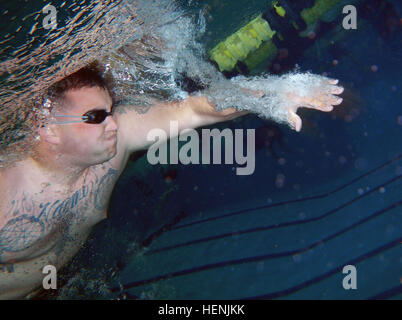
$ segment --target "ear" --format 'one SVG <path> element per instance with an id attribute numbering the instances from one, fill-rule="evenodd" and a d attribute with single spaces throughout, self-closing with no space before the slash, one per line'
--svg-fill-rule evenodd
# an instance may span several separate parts
<path id="1" fill-rule="evenodd" d="M 61 140 L 60 139 L 59 131 L 57 127 L 53 125 L 45 125 L 39 128 L 39 130 L 40 140 L 45 141 L 50 144 L 56 145 L 60 144 Z"/>

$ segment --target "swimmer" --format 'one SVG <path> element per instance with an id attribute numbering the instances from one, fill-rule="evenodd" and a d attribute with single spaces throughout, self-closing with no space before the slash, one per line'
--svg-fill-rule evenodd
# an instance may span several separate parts
<path id="1" fill-rule="evenodd" d="M 111 193 L 132 152 L 148 148 L 152 142 L 147 140 L 147 134 L 151 129 L 160 128 L 168 132 L 171 119 L 178 121 L 180 131 L 185 128 L 194 128 L 234 119 L 249 112 L 231 108 L 218 112 L 205 96 L 193 96 L 179 102 L 159 103 L 142 115 L 129 106 L 118 106 L 114 111 L 112 96 L 106 82 L 95 69 L 85 67 L 52 85 L 52 110 L 50 120 L 46 123 L 38 126 L 38 142 L 30 156 L 8 168 L 0 168 L 0 264 L 0 299 L 32 297 L 34 292 L 42 287 L 44 265 L 53 265 L 58 270 L 72 259 L 85 242 L 93 227 L 107 217 L 107 210 Z M 324 78 L 322 87 L 314 91 L 313 96 L 302 97 L 293 92 L 287 95 L 287 111 L 289 119 L 295 130 L 300 131 L 303 120 L 296 114 L 298 107 L 306 107 L 326 112 L 330 111 L 343 100 L 335 96 L 344 90 L 337 85 L 337 81 Z"/>

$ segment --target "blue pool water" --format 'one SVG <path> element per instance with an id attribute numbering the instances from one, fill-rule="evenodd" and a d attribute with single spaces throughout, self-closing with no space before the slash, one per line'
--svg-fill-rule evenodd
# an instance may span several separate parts
<path id="1" fill-rule="evenodd" d="M 122 284 L 124 291 L 139 297 L 210 299 L 268 298 L 291 299 L 342 299 L 401 298 L 402 257 L 400 243 L 402 239 L 401 180 L 402 167 L 400 109 L 401 99 L 399 70 L 401 65 L 400 35 L 391 41 L 386 41 L 378 36 L 378 30 L 369 25 L 336 44 L 350 55 L 332 55 L 328 50 L 311 48 L 300 61 L 301 70 L 311 70 L 315 73 L 327 72 L 330 77 L 341 79 L 343 84 L 362 99 L 357 106 L 351 102 L 343 108 L 357 108 L 359 115 L 351 122 L 306 112 L 306 116 L 317 127 L 311 135 L 284 130 L 285 144 L 293 151 L 279 150 L 280 157 L 286 160 L 284 166 L 264 150 L 258 151 L 254 176 L 236 177 L 229 166 L 200 168 L 196 167 L 179 167 L 176 181 L 178 190 L 172 193 L 163 211 L 163 215 L 184 212 L 186 217 L 153 240 L 145 253 L 130 260 L 114 283 Z M 345 290 L 342 286 L 342 267 L 350 264 L 357 266 L 358 290 Z M 285 176 L 284 186 L 279 188 L 274 184 L 279 173 Z M 263 125 L 256 119 L 247 119 L 255 126 Z M 369 67 L 376 64 L 379 72 L 373 73 Z M 338 59 L 338 66 L 331 65 L 332 59 Z M 232 127 L 244 127 L 243 122 Z"/>

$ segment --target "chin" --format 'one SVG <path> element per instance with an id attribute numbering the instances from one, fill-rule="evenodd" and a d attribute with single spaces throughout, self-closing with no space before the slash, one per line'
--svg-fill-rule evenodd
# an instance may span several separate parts
<path id="1" fill-rule="evenodd" d="M 108 160 L 105 161 L 107 161 L 111 159 L 117 154 L 117 150 L 116 145 L 108 152 L 109 155 Z"/>
<path id="2" fill-rule="evenodd" d="M 116 149 L 113 150 L 109 149 L 108 149 L 100 155 L 99 156 L 96 161 L 93 162 L 92 165 L 96 165 L 104 163 L 112 159 L 116 154 Z"/>

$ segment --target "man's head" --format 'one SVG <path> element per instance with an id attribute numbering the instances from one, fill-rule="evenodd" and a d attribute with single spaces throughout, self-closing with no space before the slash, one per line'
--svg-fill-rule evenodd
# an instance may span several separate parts
<path id="1" fill-rule="evenodd" d="M 113 100 L 106 82 L 94 64 L 83 68 L 54 84 L 49 90 L 48 96 L 51 103 L 51 111 L 50 118 L 46 125 L 39 129 L 41 143 L 46 144 L 49 150 L 68 157 L 73 164 L 80 165 L 91 165 L 101 163 L 108 160 L 116 154 L 117 130 L 117 125 L 113 117 L 104 112 L 111 112 L 113 105 Z M 85 114 L 89 117 L 81 117 Z"/>

